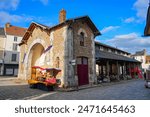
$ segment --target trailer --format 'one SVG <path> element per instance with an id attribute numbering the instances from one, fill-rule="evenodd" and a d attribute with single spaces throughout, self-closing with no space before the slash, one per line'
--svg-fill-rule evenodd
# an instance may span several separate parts
<path id="1" fill-rule="evenodd" d="M 57 74 L 60 72 L 61 72 L 61 70 L 57 68 L 43 68 L 39 66 L 33 66 L 32 69 L 31 73 L 32 71 L 31 77 L 28 81 L 29 87 L 32 88 L 37 88 L 42 85 L 43 86 L 44 86 L 49 89 L 49 88 L 52 89 L 56 86 L 58 86 L 60 84 L 60 80 L 58 79 L 56 79 Z"/>

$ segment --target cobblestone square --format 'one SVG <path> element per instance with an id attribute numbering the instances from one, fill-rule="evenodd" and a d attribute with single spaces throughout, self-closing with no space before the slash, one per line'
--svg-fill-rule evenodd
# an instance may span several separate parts
<path id="1" fill-rule="evenodd" d="M 3 100 L 27 100 L 25 99 L 33 100 L 37 100 L 35 99 L 42 100 L 149 100 L 150 98 L 150 89 L 146 89 L 144 86 L 145 81 L 143 80 L 129 80 L 129 81 L 113 83 L 114 84 L 107 84 L 103 86 L 93 87 L 95 88 L 89 88 L 81 90 L 68 92 L 52 91 L 45 91 L 38 89 L 30 89 L 28 85 L 27 84 L 17 85 L 0 85 L 0 99 Z"/>

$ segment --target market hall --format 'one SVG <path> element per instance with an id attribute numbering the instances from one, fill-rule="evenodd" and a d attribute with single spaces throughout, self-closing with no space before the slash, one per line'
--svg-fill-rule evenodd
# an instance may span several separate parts
<path id="1" fill-rule="evenodd" d="M 103 44 L 99 42 L 95 42 L 95 46 L 96 66 L 96 73 L 98 81 L 98 83 L 101 82 L 107 82 L 116 81 L 125 80 L 133 78 L 140 78 L 144 77 L 142 75 L 141 66 L 141 62 L 138 61 L 133 58 L 129 57 L 130 55 L 130 53 L 124 51 L 108 45 Z"/>

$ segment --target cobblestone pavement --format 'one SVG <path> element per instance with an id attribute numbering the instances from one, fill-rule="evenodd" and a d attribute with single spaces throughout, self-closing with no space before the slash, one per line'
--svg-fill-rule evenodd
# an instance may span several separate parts
<path id="1" fill-rule="evenodd" d="M 130 81 L 129 81 L 118 84 L 111 85 L 102 87 L 98 87 L 86 89 L 72 92 L 64 92 L 53 94 L 53 95 L 41 98 L 41 99 L 48 100 L 54 99 L 57 100 L 149 100 L 150 98 L 150 89 L 146 89 L 144 86 L 145 81 L 141 80 L 132 80 Z"/>
<path id="2" fill-rule="evenodd" d="M 146 100 L 150 99 L 150 89 L 146 89 L 144 86 L 144 83 L 146 83 L 142 80 L 130 80 L 132 81 L 128 81 L 121 83 L 119 83 L 107 86 L 91 88 L 86 89 L 77 91 L 67 92 L 45 91 L 44 91 L 37 89 L 31 89 L 27 86 L 29 85 L 23 85 L 5 86 L 0 86 L 0 99 L 32 99 L 53 100 Z"/>
<path id="3" fill-rule="evenodd" d="M 22 99 L 20 100 L 25 99 L 35 99 L 33 98 L 37 99 L 34 97 L 40 97 L 44 95 L 49 95 L 55 93 L 53 92 L 49 92 L 37 89 L 30 89 L 28 85 L 15 85 L 13 86 L 0 86 L 0 99 L 2 100 L 6 99 L 7 100 L 11 100 Z"/>

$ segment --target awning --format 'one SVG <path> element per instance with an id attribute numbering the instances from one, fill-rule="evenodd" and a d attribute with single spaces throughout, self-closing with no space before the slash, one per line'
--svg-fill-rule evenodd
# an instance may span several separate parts
<path id="1" fill-rule="evenodd" d="M 96 50 L 96 60 L 106 59 L 109 60 L 116 60 L 121 61 L 132 62 L 141 63 L 141 62 L 136 60 L 132 58 L 126 57 L 128 56 L 119 55 L 114 53 L 102 51 L 100 50 Z"/>

